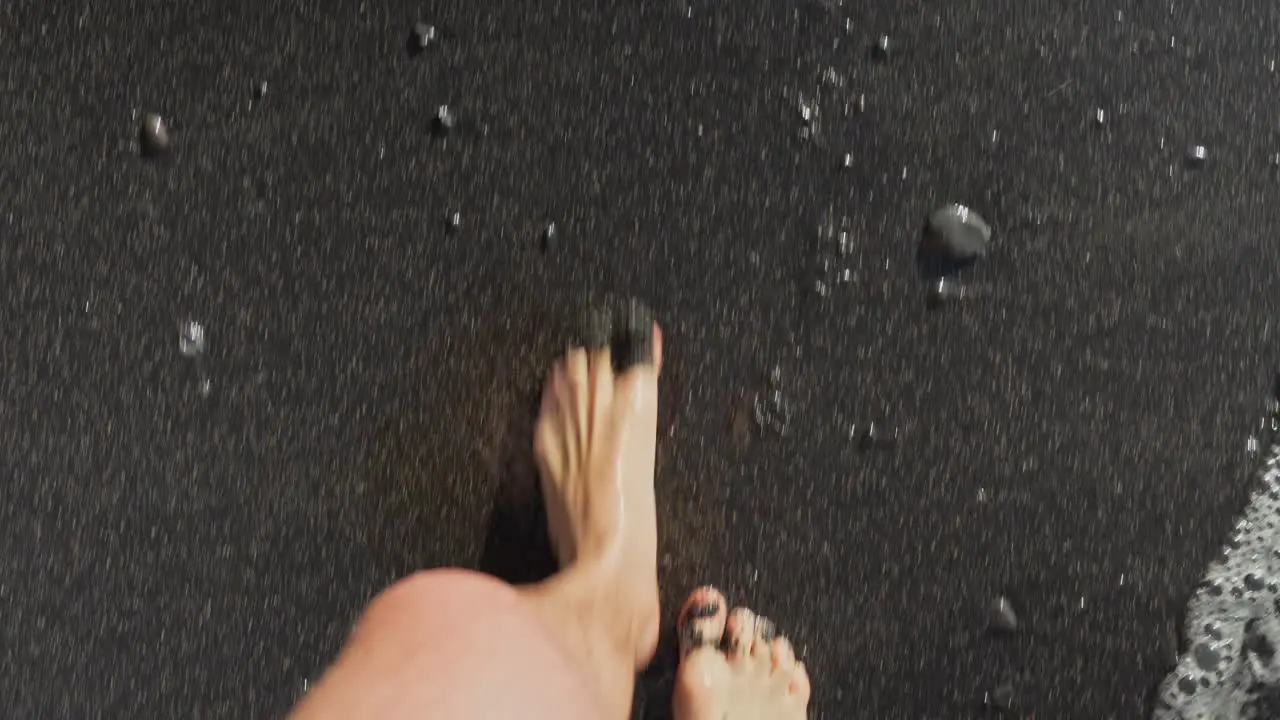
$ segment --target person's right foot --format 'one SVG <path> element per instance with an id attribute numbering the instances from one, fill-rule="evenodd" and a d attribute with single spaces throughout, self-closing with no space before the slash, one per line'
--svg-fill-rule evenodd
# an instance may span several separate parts
<path id="1" fill-rule="evenodd" d="M 693 592 L 682 610 L 678 625 L 682 657 L 674 698 L 674 716 L 676 720 L 805 720 L 810 691 L 809 678 L 802 663 L 797 662 L 792 645 L 777 633 L 772 623 L 742 607 L 727 613 L 724 595 L 713 588 L 703 587 Z"/>

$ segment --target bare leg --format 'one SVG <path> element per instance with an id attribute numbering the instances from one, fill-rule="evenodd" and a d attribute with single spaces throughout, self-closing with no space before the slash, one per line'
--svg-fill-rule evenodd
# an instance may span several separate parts
<path id="1" fill-rule="evenodd" d="M 428 717 L 590 719 L 627 717 L 636 671 L 650 660 L 656 648 L 659 617 L 656 578 L 656 524 L 653 483 L 660 334 L 654 327 L 654 358 L 615 376 L 609 350 L 570 350 L 548 375 L 535 440 L 551 536 L 562 570 L 542 583 L 518 589 L 479 574 L 457 570 L 428 571 L 399 582 L 372 603 L 336 663 L 295 712 L 295 719 Z"/>
<path id="2" fill-rule="evenodd" d="M 674 699 L 675 720 L 805 720 L 810 692 L 809 679 L 802 663 L 797 662 L 793 648 L 786 638 L 778 635 L 773 623 L 743 607 L 727 612 L 725 599 L 719 591 L 708 587 L 696 590 L 685 604 L 679 622 L 682 659 Z"/>

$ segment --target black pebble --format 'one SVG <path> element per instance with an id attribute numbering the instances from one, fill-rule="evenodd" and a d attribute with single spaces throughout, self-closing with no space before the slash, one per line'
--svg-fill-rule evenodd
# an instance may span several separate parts
<path id="1" fill-rule="evenodd" d="M 407 45 L 409 52 L 414 55 L 420 54 L 437 43 L 440 38 L 440 33 L 437 27 L 428 23 L 418 22 L 413 26 Z"/>
<path id="2" fill-rule="evenodd" d="M 452 212 L 447 217 L 446 224 L 447 222 L 447 228 L 452 232 L 456 232 L 460 230 L 462 220 L 459 212 Z"/>
<path id="3" fill-rule="evenodd" d="M 1002 712 L 1012 710 L 1016 702 L 1016 693 L 1011 683 L 1006 682 L 1001 684 L 986 695 L 986 703 L 991 707 Z"/>
<path id="4" fill-rule="evenodd" d="M 268 90 L 268 83 L 265 81 L 256 82 L 253 88 L 253 96 L 255 100 L 260 100 L 264 98 Z"/>
<path id="5" fill-rule="evenodd" d="M 988 609 L 988 627 L 991 631 L 999 633 L 1012 633 L 1018 631 L 1019 623 L 1017 615 L 1008 599 L 1004 596 L 1000 596 L 992 602 Z"/>
<path id="6" fill-rule="evenodd" d="M 541 234 L 540 239 L 540 245 L 543 252 L 548 252 L 554 248 L 558 240 L 558 230 L 556 224 L 553 222 L 548 224 Z"/>
<path id="7" fill-rule="evenodd" d="M 991 235 L 991 228 L 982 217 L 972 210 L 960 204 L 952 204 L 937 209 L 930 216 L 925 228 L 926 242 L 935 250 L 943 253 L 953 260 L 966 260 L 985 255 Z"/>
<path id="8" fill-rule="evenodd" d="M 1196 168 L 1203 166 L 1207 159 L 1207 150 L 1205 146 L 1199 145 L 1193 145 L 1188 147 L 1185 159 L 1186 163 L 1189 167 Z"/>
<path id="9" fill-rule="evenodd" d="M 935 280 L 964 268 L 986 254 L 992 231 L 990 227 L 980 215 L 959 203 L 941 207 L 932 213 L 925 224 L 917 253 L 917 261 L 921 274 L 927 279 Z"/>
<path id="10" fill-rule="evenodd" d="M 898 440 L 898 431 L 880 422 L 870 422 L 861 426 L 854 426 L 851 430 L 851 435 L 857 439 L 860 450 L 870 450 L 880 448 L 889 448 L 895 446 Z"/>
<path id="11" fill-rule="evenodd" d="M 443 137 L 448 135 L 456 128 L 457 120 L 455 116 L 447 105 L 440 105 L 432 121 L 432 134 L 438 137 Z"/>
<path id="12" fill-rule="evenodd" d="M 870 54 L 873 59 L 881 61 L 888 60 L 892 44 L 888 35 L 881 35 L 872 46 L 870 50 Z"/>
<path id="13" fill-rule="evenodd" d="M 139 125 L 139 136 L 141 152 L 144 156 L 153 157 L 164 153 L 172 148 L 172 135 L 167 121 L 159 115 L 152 113 L 147 113 L 142 118 Z"/>

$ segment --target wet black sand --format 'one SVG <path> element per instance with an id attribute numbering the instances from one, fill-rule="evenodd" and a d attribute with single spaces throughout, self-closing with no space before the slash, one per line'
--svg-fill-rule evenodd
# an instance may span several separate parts
<path id="1" fill-rule="evenodd" d="M 653 305 L 666 327 L 668 368 L 658 488 L 667 615 L 691 586 L 711 580 L 787 628 L 813 670 L 815 718 L 983 718 L 982 695 L 1008 682 L 1021 717 L 1131 718 L 1147 712 L 1150 691 L 1172 664 L 1182 606 L 1248 494 L 1247 440 L 1263 415 L 1277 353 L 1280 190 L 1268 161 L 1280 148 L 1279 10 L 1248 2 L 667 2 L 128 2 L 115 5 L 18 1 L 0 8 L 0 559 L 0 699 L 8 717 L 256 717 L 282 714 L 337 649 L 362 604 L 389 581 L 415 569 L 450 564 L 531 573 L 509 550 L 526 532 L 528 427 L 540 376 L 590 297 L 637 294 Z M 970 204 L 995 228 L 990 253 L 958 278 L 969 296 L 931 312 L 914 260 L 925 216 L 947 201 Z M 173 118 L 171 150 L 152 160 L 139 159 L 135 111 Z M 662 717 L 674 659 L 667 649 L 642 686 L 641 715 Z M 984 609 L 1002 593 L 1017 607 L 1020 629 L 1009 638 L 983 633 Z M 198 362 L 179 353 L 179 322 L 202 322 L 208 349 Z M 414 58 L 405 47 L 416 21 L 439 24 L 439 40 Z M 884 443 L 849 440 L 849 425 L 876 421 Z M 444 103 L 457 120 L 445 137 L 432 136 L 432 119 Z M 849 254 L 832 251 L 830 221 L 849 232 Z M 752 427 L 757 392 L 768 422 L 786 427 Z M 1186 163 L 1192 145 L 1206 147 L 1203 164 Z M 887 34 L 887 57 L 869 52 Z"/>

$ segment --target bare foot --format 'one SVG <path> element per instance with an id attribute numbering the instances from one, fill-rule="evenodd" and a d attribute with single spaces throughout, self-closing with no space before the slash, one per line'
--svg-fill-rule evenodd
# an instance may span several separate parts
<path id="1" fill-rule="evenodd" d="M 674 716 L 676 720 L 804 720 L 810 693 L 809 678 L 802 663 L 797 662 L 792 646 L 784 637 L 778 636 L 773 623 L 743 607 L 726 613 L 725 597 L 714 588 L 704 587 L 693 592 L 681 613 L 679 627 L 682 659 L 674 698 Z"/>
<path id="2" fill-rule="evenodd" d="M 633 654 L 631 672 L 647 664 L 655 652 L 658 632 L 657 537 L 654 489 L 658 380 L 661 352 L 661 331 L 653 325 L 653 355 L 616 376 L 609 349 L 570 349 L 548 374 L 534 439 L 551 539 L 567 582 L 575 585 L 575 612 L 587 626 L 583 632 L 603 635 L 623 633 L 617 639 Z M 602 651 L 591 649 L 593 664 Z"/>

